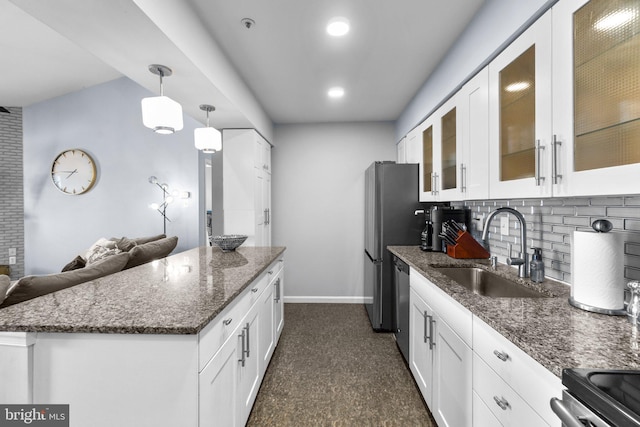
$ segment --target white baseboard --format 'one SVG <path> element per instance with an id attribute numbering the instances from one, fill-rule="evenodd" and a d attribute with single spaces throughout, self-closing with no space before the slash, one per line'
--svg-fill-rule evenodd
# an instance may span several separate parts
<path id="1" fill-rule="evenodd" d="M 372 302 L 372 298 L 360 297 L 321 296 L 316 297 L 310 296 L 284 296 L 284 303 L 322 303 L 355 304 L 363 304 Z"/>

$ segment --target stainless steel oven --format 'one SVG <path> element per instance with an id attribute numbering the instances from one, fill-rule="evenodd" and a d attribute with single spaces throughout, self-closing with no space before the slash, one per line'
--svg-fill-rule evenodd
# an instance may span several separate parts
<path id="1" fill-rule="evenodd" d="M 552 398 L 550 404 L 552 409 L 566 427 L 640 427 L 640 371 L 621 370 L 564 369 L 562 375 L 562 383 L 567 388 L 563 393 L 562 399 Z"/>
<path id="2" fill-rule="evenodd" d="M 560 419 L 563 427 L 616 427 L 603 419 L 593 411 L 588 408 L 572 395 L 566 391 L 563 391 L 562 400 L 552 397 L 551 404 L 552 409 Z"/>

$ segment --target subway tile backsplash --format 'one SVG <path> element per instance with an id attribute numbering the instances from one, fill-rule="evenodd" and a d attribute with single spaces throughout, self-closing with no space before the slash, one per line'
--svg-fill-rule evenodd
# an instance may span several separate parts
<path id="1" fill-rule="evenodd" d="M 10 278 L 14 280 L 24 275 L 24 235 L 23 156 L 22 141 L 23 137 L 22 120 L 22 108 L 16 107 L 7 107 L 10 113 L 0 113 L 0 148 L 1 156 L 0 180 L 2 191 L 2 200 L 0 208 L 0 265 L 9 265 L 9 248 L 16 248 L 16 264 L 10 265 L 11 273 Z"/>
<path id="2" fill-rule="evenodd" d="M 527 246 L 531 255 L 531 247 L 541 247 L 547 276 L 571 284 L 571 233 L 576 230 L 590 230 L 592 222 L 598 219 L 608 219 L 613 225 L 613 232 L 624 233 L 624 253 L 625 279 L 630 280 L 640 280 L 640 195 L 625 196 L 534 199 L 484 200 L 457 202 L 451 202 L 452 206 L 470 208 L 472 212 L 472 232 L 479 240 L 481 232 L 476 228 L 481 219 L 483 223 L 487 213 L 500 206 L 509 206 L 521 212 L 527 221 Z M 520 252 L 518 223 L 511 215 L 509 223 L 509 236 L 501 236 L 499 227 L 500 223 L 499 217 L 493 220 L 489 232 L 489 239 L 492 255 L 498 255 L 502 263 L 507 255 L 507 243 L 512 243 L 514 252 Z"/>

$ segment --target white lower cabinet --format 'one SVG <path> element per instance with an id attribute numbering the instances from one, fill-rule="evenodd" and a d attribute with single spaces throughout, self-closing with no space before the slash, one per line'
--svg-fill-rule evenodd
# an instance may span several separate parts
<path id="1" fill-rule="evenodd" d="M 410 297 L 410 353 L 409 360 L 410 368 L 421 392 L 439 427 L 472 426 L 472 398 L 471 391 L 472 371 L 472 352 L 470 346 L 464 341 L 463 336 L 471 337 L 471 313 L 452 300 L 447 300 L 443 293 L 418 273 L 410 273 L 411 286 Z M 462 336 L 453 329 L 463 328 Z"/>
<path id="2" fill-rule="evenodd" d="M 433 393 L 432 382 L 433 384 L 433 352 L 430 346 L 430 333 L 433 311 L 417 294 L 412 288 L 410 291 L 410 351 L 409 362 L 411 371 L 427 405 L 431 405 Z"/>
<path id="3" fill-rule="evenodd" d="M 474 390 L 473 395 L 473 427 L 501 427 L 503 426 L 493 414 L 482 400 Z"/>
<path id="4" fill-rule="evenodd" d="M 504 426 L 538 427 L 547 425 L 537 413 L 503 380 L 476 354 L 474 354 L 473 361 L 473 383 L 474 391 L 486 405 L 495 418 Z"/>
<path id="5" fill-rule="evenodd" d="M 473 323 L 474 379 L 473 388 L 504 426 L 517 425 L 555 426 L 559 423 L 549 404 L 551 397 L 561 398 L 563 388 L 561 380 L 480 319 L 474 316 Z M 498 401 L 502 396 L 509 402 L 506 410 Z M 496 386 L 499 382 L 504 387 L 487 390 L 489 383 Z"/>
<path id="6" fill-rule="evenodd" d="M 537 362 L 523 351 L 469 311 L 418 272 L 411 268 L 410 275 L 410 333 L 409 366 L 420 391 L 438 426 L 443 427 L 558 426 L 558 421 L 548 403 L 552 397 L 561 397 L 563 387 L 560 379 Z"/>
<path id="7" fill-rule="evenodd" d="M 441 317 L 436 316 L 434 326 L 435 343 L 433 404 L 432 413 L 439 427 L 472 426 L 472 350 L 449 326 Z"/>
<path id="8" fill-rule="evenodd" d="M 239 425 L 238 418 L 238 378 L 239 356 L 238 343 L 236 339 L 230 339 L 222 347 L 215 356 L 200 374 L 199 379 L 199 426 L 234 426 Z M 226 410 L 219 410 L 226 407 Z"/>
<path id="9" fill-rule="evenodd" d="M 242 426 L 246 424 L 277 342 L 278 334 L 282 330 L 283 318 L 280 314 L 278 319 L 275 313 L 282 313 L 282 291 L 276 287 L 275 283 L 282 278 L 284 260 L 280 259 L 271 265 L 264 275 L 255 280 L 252 286 L 248 287 L 241 296 L 200 333 L 200 348 L 207 349 L 199 354 L 205 365 L 199 376 L 199 426 Z M 230 326 L 235 325 L 233 331 L 225 331 L 225 325 Z M 210 342 L 223 344 L 210 346 Z"/>

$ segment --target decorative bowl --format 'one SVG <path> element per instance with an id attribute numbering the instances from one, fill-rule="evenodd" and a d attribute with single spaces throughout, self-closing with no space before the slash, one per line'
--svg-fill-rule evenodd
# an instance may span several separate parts
<path id="1" fill-rule="evenodd" d="M 211 238 L 212 242 L 216 244 L 223 252 L 228 252 L 233 251 L 243 243 L 247 239 L 248 235 L 221 235 L 219 236 L 214 236 Z"/>

